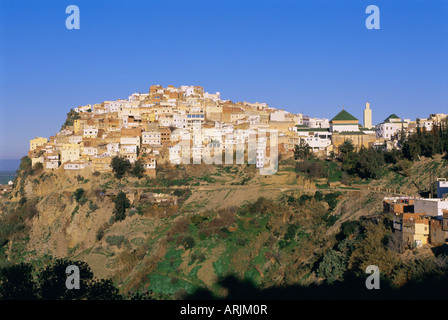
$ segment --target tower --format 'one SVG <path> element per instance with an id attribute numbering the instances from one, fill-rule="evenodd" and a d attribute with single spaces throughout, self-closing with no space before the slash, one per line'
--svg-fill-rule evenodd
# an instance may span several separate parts
<path id="1" fill-rule="evenodd" d="M 366 102 L 366 106 L 364 110 L 363 117 L 363 124 L 365 128 L 371 129 L 372 127 L 372 111 L 370 108 L 370 103 L 368 102 Z"/>

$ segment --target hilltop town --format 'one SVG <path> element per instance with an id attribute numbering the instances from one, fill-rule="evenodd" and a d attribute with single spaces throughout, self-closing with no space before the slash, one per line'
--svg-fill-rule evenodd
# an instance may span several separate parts
<path id="1" fill-rule="evenodd" d="M 256 164 L 256 168 L 262 168 L 270 164 L 271 148 L 276 147 L 275 154 L 292 156 L 296 145 L 305 143 L 316 156 L 327 156 L 338 151 L 344 141 L 351 140 L 355 148 L 370 147 L 390 150 L 398 146 L 399 139 L 403 134 L 410 135 L 418 126 L 429 131 L 448 116 L 444 114 L 432 114 L 426 119 L 404 119 L 392 114 L 379 124 L 372 126 L 372 110 L 369 103 L 365 105 L 363 123 L 343 108 L 331 119 L 319 119 L 274 108 L 264 103 L 235 102 L 221 99 L 220 92 L 209 93 L 199 86 L 163 87 L 159 85 L 152 85 L 147 93 L 134 93 L 125 100 L 105 101 L 101 103 L 76 107 L 69 112 L 66 122 L 60 131 L 50 138 L 38 137 L 31 140 L 28 154 L 33 166 L 37 163 L 42 163 L 44 169 L 50 171 L 58 169 L 79 172 L 110 171 L 112 158 L 118 156 L 128 159 L 130 163 L 141 162 L 147 175 L 155 177 L 158 165 L 169 161 L 174 164 L 189 163 L 191 157 L 195 164 L 200 163 L 205 154 L 215 154 L 217 150 L 236 150 L 238 144 L 248 143 L 250 133 L 254 131 L 257 138 L 254 153 L 255 159 L 248 158 L 249 163 Z M 181 145 L 185 146 L 185 136 L 188 136 L 187 144 L 191 151 L 184 160 Z M 272 142 L 272 136 L 261 133 L 276 132 L 275 146 Z M 190 138 L 199 132 L 198 138 Z"/>
<path id="2" fill-rule="evenodd" d="M 241 144 L 250 145 L 250 134 L 255 133 L 254 158 L 244 152 L 248 162 L 260 169 L 272 163 L 275 148 L 275 156 L 292 157 L 297 146 L 304 145 L 317 157 L 325 158 L 331 155 L 340 153 L 340 146 L 349 139 L 354 149 L 373 148 L 386 151 L 401 148 L 400 141 L 420 129 L 429 132 L 447 118 L 448 114 L 430 114 L 428 118 L 412 120 L 401 118 L 394 114 L 389 115 L 384 121 L 376 125 L 372 125 L 372 110 L 368 101 L 363 112 L 363 124 L 343 107 L 332 119 L 310 117 L 271 107 L 265 103 L 234 102 L 221 99 L 220 92 L 209 93 L 199 86 L 163 87 L 159 85 L 152 85 L 147 93 L 134 93 L 125 100 L 107 101 L 98 104 L 76 107 L 69 112 L 66 123 L 56 135 L 49 138 L 37 137 L 31 140 L 28 154 L 33 166 L 40 162 L 46 171 L 63 170 L 78 173 L 110 171 L 112 159 L 117 156 L 126 159 L 132 164 L 139 161 L 149 177 L 156 177 L 157 165 L 169 162 L 173 164 L 199 164 L 205 161 L 203 156 L 218 152 L 219 156 L 212 159 L 217 163 L 222 163 L 222 152 L 230 150 L 231 162 L 236 161 L 233 154 Z M 385 197 L 384 202 L 385 212 L 391 213 L 396 231 L 400 233 L 404 244 L 420 246 L 424 244 L 442 245 L 448 237 L 448 202 L 439 191 L 438 198 L 432 199 L 417 197 Z M 440 190 L 445 190 L 446 183 L 443 178 L 438 184 Z M 271 135 L 263 133 L 276 132 L 275 146 Z M 12 182 L 7 188 L 12 189 Z"/>
<path id="3" fill-rule="evenodd" d="M 271 107 L 264 103 L 233 102 L 221 99 L 219 91 L 211 95 L 199 87 L 150 86 L 149 93 L 134 93 L 125 100 L 110 101 L 73 108 L 59 132 L 49 138 L 39 137 L 31 140 L 28 156 L 23 157 L 15 179 L 0 189 L 0 261 L 16 263 L 31 261 L 44 265 L 55 258 L 74 258 L 87 262 L 97 277 L 111 278 L 123 294 L 128 295 L 135 290 L 149 293 L 156 299 L 181 298 L 207 288 L 217 296 L 227 295 L 217 285 L 222 278 L 231 275 L 252 280 L 260 289 L 298 283 L 304 288 L 325 282 L 330 285 L 350 274 L 362 278 L 367 265 L 377 265 L 393 286 L 400 287 L 420 276 L 412 272 L 422 263 L 432 264 L 427 274 L 438 273 L 440 264 L 448 269 L 448 259 L 443 261 L 448 245 L 448 168 L 447 164 L 448 136 L 447 114 L 432 114 L 426 119 L 404 119 L 392 114 L 379 124 L 372 125 L 372 107 L 366 102 L 362 123 L 342 106 L 331 119 L 319 119 Z M 117 177 L 116 160 L 130 162 L 130 169 Z M 262 171 L 277 161 L 277 171 Z M 144 174 L 135 175 L 136 164 L 142 166 Z"/>

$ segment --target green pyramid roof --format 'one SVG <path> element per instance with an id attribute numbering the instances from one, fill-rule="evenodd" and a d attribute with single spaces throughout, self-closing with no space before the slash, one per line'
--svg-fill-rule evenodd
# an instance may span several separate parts
<path id="1" fill-rule="evenodd" d="M 393 114 L 390 115 L 383 121 L 386 122 L 390 119 L 400 119 L 397 115 Z"/>
<path id="2" fill-rule="evenodd" d="M 354 120 L 358 121 L 359 120 L 352 115 L 343 109 L 343 110 L 338 113 L 335 117 L 330 120 L 333 121 L 345 121 Z"/>

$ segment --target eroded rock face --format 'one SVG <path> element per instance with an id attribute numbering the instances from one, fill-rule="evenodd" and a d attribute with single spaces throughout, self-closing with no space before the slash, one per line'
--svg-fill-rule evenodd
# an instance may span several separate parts
<path id="1" fill-rule="evenodd" d="M 28 179 L 23 191 L 28 199 L 38 198 L 37 208 L 39 212 L 31 221 L 27 251 L 34 252 L 36 256 L 47 254 L 57 257 L 66 257 L 71 254 L 80 252 L 96 244 L 96 233 L 99 228 L 110 219 L 113 209 L 113 203 L 108 199 L 103 199 L 91 192 L 97 183 L 93 182 L 78 184 L 76 180 L 62 174 L 55 174 L 51 177 L 46 177 L 38 182 Z M 84 203 L 78 203 L 72 196 L 77 187 L 85 189 L 86 199 Z"/>
<path id="2" fill-rule="evenodd" d="M 49 254 L 60 257 L 65 257 L 72 253 L 76 253 L 96 245 L 96 233 L 99 228 L 110 219 L 113 209 L 113 203 L 105 200 L 95 204 L 99 207 L 93 212 L 89 207 L 88 202 L 82 206 L 65 193 L 52 193 L 41 200 L 38 205 L 39 214 L 33 218 L 30 233 L 30 239 L 28 246 L 28 251 L 36 251 L 37 254 Z"/>

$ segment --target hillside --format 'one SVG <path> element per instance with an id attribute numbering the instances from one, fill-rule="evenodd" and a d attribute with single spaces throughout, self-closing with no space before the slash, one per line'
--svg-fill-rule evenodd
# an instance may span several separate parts
<path id="1" fill-rule="evenodd" d="M 374 192 L 357 186 L 328 188 L 315 187 L 320 184 L 295 172 L 290 161 L 284 161 L 276 175 L 267 177 L 261 176 L 250 166 L 194 166 L 161 168 L 157 180 L 125 176 L 120 182 L 110 173 L 81 176 L 61 171 L 51 173 L 37 172 L 24 178 L 20 176 L 12 194 L 1 197 L 2 233 L 1 265 L 26 261 L 40 267 L 59 257 L 86 261 L 98 278 L 111 278 L 123 294 L 135 291 L 150 291 L 154 298 L 171 299 L 193 294 L 199 289 L 208 290 L 216 296 L 225 296 L 227 291 L 217 284 L 224 277 L 231 275 L 250 282 L 260 289 L 278 286 L 320 284 L 322 279 L 317 270 L 323 255 L 340 242 L 341 227 L 352 221 L 358 222 L 381 218 L 382 198 L 388 194 L 381 191 Z M 412 181 L 425 181 L 420 173 L 423 168 L 439 168 L 438 175 L 446 174 L 446 167 L 440 159 L 417 161 L 409 170 L 410 174 L 399 187 L 411 186 Z M 123 221 L 114 221 L 114 195 L 120 189 L 125 190 L 131 202 Z M 176 199 L 176 203 L 156 203 L 145 196 L 154 192 L 168 199 Z M 372 184 L 396 187 L 393 172 Z M 13 218 L 25 210 L 33 212 L 23 219 Z M 75 194 L 82 187 L 82 197 L 77 202 Z M 16 230 L 9 230 L 21 222 L 25 224 Z"/>

